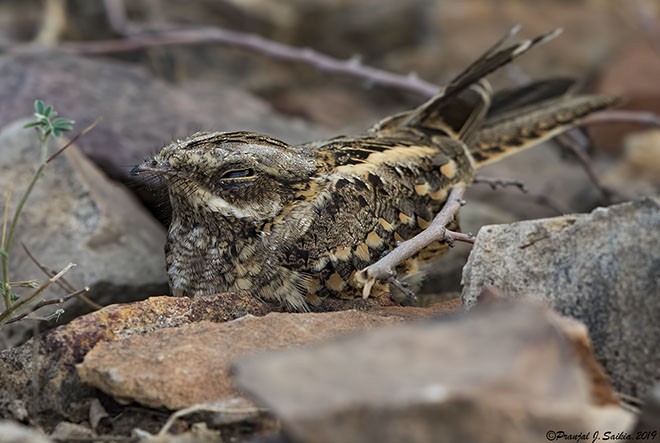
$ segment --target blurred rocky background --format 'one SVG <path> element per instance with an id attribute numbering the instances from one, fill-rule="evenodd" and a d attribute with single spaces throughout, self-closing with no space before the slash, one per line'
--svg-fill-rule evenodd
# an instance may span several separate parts
<path id="1" fill-rule="evenodd" d="M 276 339 L 241 342 L 225 335 L 236 327 L 287 335 L 296 323 L 298 345 L 349 332 L 438 314 L 445 309 L 393 312 L 360 304 L 355 308 L 376 310 L 368 315 L 332 313 L 289 323 L 285 313 L 245 323 L 214 325 L 249 314 L 264 316 L 264 307 L 257 302 L 232 299 L 228 312 L 213 303 L 159 300 L 136 308 L 107 308 L 3 354 L 0 364 L 4 376 L 0 416 L 43 428 L 53 439 L 91 438 L 100 433 L 118 434 L 142 426 L 153 432 L 164 422 L 162 408 L 173 410 L 212 400 L 235 401 L 219 409 L 244 411 L 235 422 L 226 437 L 239 439 L 280 433 L 280 423 L 252 404 L 256 398 L 282 420 L 284 429 L 300 441 L 350 441 L 349 436 L 385 441 L 377 426 L 384 410 L 392 425 L 420 431 L 418 435 L 445 431 L 445 424 L 481 421 L 492 409 L 505 416 L 530 418 L 518 410 L 499 409 L 502 405 L 525 404 L 537 419 L 515 435 L 526 442 L 540 429 L 594 429 L 602 424 L 630 430 L 636 414 L 594 408 L 617 405 L 620 398 L 637 407 L 648 396 L 646 420 L 660 432 L 656 414 L 660 395 L 650 387 L 659 377 L 657 340 L 660 336 L 659 211 L 657 199 L 646 199 L 574 220 L 571 216 L 524 224 L 510 222 L 579 213 L 660 193 L 660 5 L 652 0 L 606 2 L 599 0 L 473 1 L 445 0 L 0 0 L 0 208 L 4 208 L 6 191 L 12 183 L 11 208 L 15 206 L 39 154 L 36 136 L 22 127 L 35 99 L 43 99 L 82 129 L 100 116 L 104 119 L 53 164 L 37 187 L 17 235 L 43 265 L 58 270 L 71 261 L 79 265 L 67 277 L 74 287 L 90 287 L 89 297 L 102 306 L 167 293 L 162 246 L 169 208 L 161 188 L 129 179 L 129 168 L 171 140 L 198 130 L 252 130 L 294 143 L 362 131 L 382 117 L 417 105 L 428 97 L 410 88 L 386 87 L 371 79 L 346 76 L 307 62 L 277 59 L 262 39 L 251 49 L 217 38 L 217 29 L 249 33 L 299 49 L 310 48 L 334 58 L 442 85 L 518 23 L 521 39 L 562 27 L 564 34 L 491 77 L 496 88 L 553 76 L 574 76 L 581 91 L 621 95 L 626 101 L 617 109 L 644 112 L 631 121 L 595 125 L 488 167 L 483 176 L 523 181 L 529 191 L 475 184 L 461 213 L 463 231 L 477 233 L 483 225 L 508 224 L 503 229 L 480 232 L 482 245 L 471 258 L 463 296 L 466 305 L 474 303 L 484 284 L 503 287 L 509 295 L 540 298 L 563 314 L 585 323 L 595 342 L 594 358 L 584 326 L 567 326 L 544 311 L 527 308 L 536 322 L 521 322 L 499 310 L 471 318 L 475 336 L 446 324 L 403 331 L 404 340 L 390 350 L 398 375 L 417 370 L 426 378 L 387 398 L 373 393 L 388 391 L 389 375 L 380 376 L 363 409 L 356 410 L 360 390 L 349 385 L 335 392 L 336 378 L 375 369 L 369 353 L 362 364 L 326 366 L 327 384 L 310 387 L 304 404 L 291 406 L 291 391 L 277 391 L 274 386 L 306 382 L 286 363 L 294 359 L 303 373 L 326 374 L 312 362 L 356 348 L 396 342 L 385 335 L 368 336 L 304 353 L 239 361 L 236 367 L 242 390 L 253 395 L 249 401 L 231 387 L 229 362 L 253 349 L 274 350 L 285 346 Z M 145 352 L 166 343 L 188 361 L 186 341 L 176 342 L 178 336 L 218 343 L 222 356 L 202 349 L 203 374 L 222 367 L 215 391 L 198 377 L 190 389 L 204 395 L 188 397 L 188 374 L 166 366 L 158 374 L 134 368 L 152 368 L 167 356 Z M 443 261 L 419 298 L 423 306 L 460 295 L 462 271 L 472 248 L 460 244 Z M 33 333 L 33 327 L 52 328 L 91 308 L 72 300 L 59 320 L 25 322 L 0 329 L 1 347 L 17 346 Z M 487 362 L 464 356 L 463 347 L 478 355 L 495 344 L 504 346 L 493 370 L 477 374 L 488 388 L 458 377 L 466 368 L 487 367 Z M 44 277 L 20 247 L 13 247 L 11 269 L 21 279 Z M 520 333 L 538 337 L 550 365 L 505 365 L 517 358 L 534 360 L 538 342 L 518 340 Z M 457 373 L 426 374 L 435 353 L 450 355 Z M 22 435 L 34 442 L 46 438 L 0 422 L 0 435 Z M 467 425 L 452 428 L 453 441 L 492 441 L 469 433 Z M 588 292 L 582 299 L 570 272 L 576 269 Z M 489 340 L 488 325 L 508 325 L 494 342 Z M 135 404 L 140 417 L 127 419 L 120 404 Z M 417 352 L 431 359 L 414 367 L 405 364 Z M 213 441 L 218 435 L 201 431 L 189 441 Z M 516 389 L 503 393 L 488 387 L 517 382 Z M 455 347 L 432 344 L 448 333 Z M 642 232 L 632 253 L 618 254 Z M 563 402 L 567 408 L 549 410 L 539 406 Z M 619 335 L 619 326 L 637 328 L 635 333 Z M 618 228 L 628 230 L 615 241 L 608 241 Z M 54 299 L 66 293 L 57 287 L 47 296 Z M 342 421 L 341 432 L 333 433 L 333 419 Z M 336 396 L 333 410 L 321 400 Z M 538 382 L 525 380 L 530 372 L 538 375 Z M 582 266 L 598 258 L 598 267 Z M 584 243 L 570 243 L 579 234 Z"/>

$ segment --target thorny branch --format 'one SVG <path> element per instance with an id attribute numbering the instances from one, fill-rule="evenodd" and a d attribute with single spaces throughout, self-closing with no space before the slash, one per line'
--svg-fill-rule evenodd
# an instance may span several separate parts
<path id="1" fill-rule="evenodd" d="M 83 294 L 89 291 L 88 286 L 81 290 L 78 290 L 74 287 L 63 277 L 58 280 L 55 283 L 66 292 L 70 294 L 65 297 L 67 301 L 74 296 L 95 310 L 101 309 L 103 307 Z M 24 243 L 20 243 L 29 259 L 45 274 L 50 278 L 54 276 L 56 272 L 40 263 L 27 247 Z M 33 311 L 38 310 L 40 306 L 31 310 Z M 55 304 L 53 303 L 47 303 L 43 306 L 50 304 Z"/>
<path id="2" fill-rule="evenodd" d="M 103 119 L 103 116 L 99 116 L 89 125 L 73 137 L 66 142 L 63 146 L 49 157 L 44 163 L 48 164 L 61 154 L 68 148 L 75 143 L 78 139 L 86 134 L 96 127 Z"/>
<path id="3" fill-rule="evenodd" d="M 84 293 L 89 291 L 89 286 L 82 289 L 71 293 L 57 299 L 43 300 L 31 307 L 29 311 L 12 318 L 5 323 L 7 324 L 13 323 L 21 320 L 25 318 L 30 314 L 46 306 L 62 304 L 75 297 L 81 297 Z M 45 318 L 46 319 L 38 318 L 34 319 L 41 320 L 49 320 L 52 315 Z M 63 309 L 56 311 L 57 312 L 64 313 Z"/>
<path id="4" fill-rule="evenodd" d="M 569 131 L 556 137 L 557 142 L 563 147 L 567 149 L 574 154 L 582 166 L 591 181 L 601 194 L 603 201 L 607 203 L 611 202 L 613 194 L 613 191 L 604 186 L 595 170 L 592 162 L 586 151 L 590 142 L 586 137 L 583 139 L 578 135 L 583 135 L 579 131 L 573 132 Z"/>
<path id="5" fill-rule="evenodd" d="M 524 182 L 514 179 L 501 179 L 478 176 L 473 181 L 474 184 L 486 184 L 490 186 L 492 190 L 496 190 L 498 188 L 513 187 L 518 188 L 521 192 L 526 193 L 528 192 Z"/>
<path id="6" fill-rule="evenodd" d="M 447 230 L 446 226 L 451 222 L 463 203 L 462 199 L 466 190 L 466 185 L 459 185 L 452 188 L 442 209 L 427 228 L 412 238 L 403 242 L 381 259 L 362 270 L 357 275 L 357 280 L 364 283 L 363 292 L 363 297 L 368 298 L 375 281 L 388 281 L 396 275 L 395 267 L 435 241 L 446 241 L 450 244 L 454 241 L 462 241 L 474 243 L 474 239 L 472 236 Z"/>
<path id="7" fill-rule="evenodd" d="M 0 314 L 0 324 L 5 323 L 10 315 L 24 307 L 31 302 L 53 283 L 56 282 L 70 270 L 76 266 L 74 263 L 69 263 L 68 265 L 41 285 L 33 292 L 27 296 L 20 299 Z"/>
<path id="8" fill-rule="evenodd" d="M 660 127 L 660 116 L 650 112 L 623 110 L 608 110 L 589 115 L 584 119 L 581 125 L 591 126 L 591 125 L 615 123 L 632 123 L 647 126 Z"/>
<path id="9" fill-rule="evenodd" d="M 438 93 L 441 89 L 436 85 L 425 81 L 413 74 L 405 75 L 396 74 L 362 64 L 358 56 L 345 60 L 339 60 L 309 48 L 299 48 L 287 45 L 253 34 L 218 28 L 197 28 L 193 29 L 176 29 L 147 34 L 135 35 L 122 39 L 91 42 L 62 44 L 58 47 L 64 51 L 78 54 L 91 55 L 136 51 L 154 47 L 177 45 L 194 45 L 204 43 L 216 43 L 259 53 L 268 57 L 284 61 L 305 63 L 322 71 L 366 79 L 371 84 L 400 89 L 428 97 Z"/>

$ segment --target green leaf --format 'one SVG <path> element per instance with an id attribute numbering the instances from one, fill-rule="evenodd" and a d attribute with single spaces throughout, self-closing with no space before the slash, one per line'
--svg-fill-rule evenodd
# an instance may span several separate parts
<path id="1" fill-rule="evenodd" d="M 47 118 L 49 118 L 53 116 L 54 108 L 52 107 L 54 106 L 48 105 L 45 109 L 42 114 Z"/>
<path id="2" fill-rule="evenodd" d="M 9 251 L 8 250 L 4 248 L 0 248 L 0 255 L 5 256 L 3 257 L 8 257 L 9 253 Z"/>
<path id="3" fill-rule="evenodd" d="M 44 114 L 45 104 L 42 100 L 38 99 L 34 101 L 34 107 L 37 114 Z"/>
<path id="4" fill-rule="evenodd" d="M 24 125 L 23 128 L 31 128 L 37 126 L 38 126 L 42 123 L 38 122 L 31 122 Z"/>
<path id="5" fill-rule="evenodd" d="M 52 121 L 54 126 L 67 127 L 72 127 L 72 126 L 74 122 L 71 120 L 66 118 L 58 117 Z"/>

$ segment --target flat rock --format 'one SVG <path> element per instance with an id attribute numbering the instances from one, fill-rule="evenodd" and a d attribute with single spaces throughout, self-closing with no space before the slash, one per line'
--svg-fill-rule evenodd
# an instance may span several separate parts
<path id="1" fill-rule="evenodd" d="M 11 281 L 31 280 L 44 281 L 46 277 L 21 248 L 22 241 L 43 265 L 58 271 L 71 262 L 79 265 L 65 276 L 66 280 L 76 288 L 90 287 L 89 297 L 101 305 L 137 299 L 153 293 L 164 293 L 168 291 L 163 249 L 165 234 L 163 227 L 145 210 L 130 192 L 110 180 L 73 145 L 47 166 L 25 206 L 14 236 L 9 263 Z M 10 214 L 15 210 L 37 166 L 39 154 L 39 141 L 34 131 L 22 128 L 26 121 L 19 121 L 0 131 L 0 145 L 4 148 L 0 161 L 0 189 L 6 189 L 13 183 Z M 26 322 L 3 328 L 5 335 L 10 328 L 14 336 L 10 343 L 23 340 L 20 331 L 30 330 L 32 325 Z M 44 292 L 45 298 L 58 298 L 66 294 L 63 290 L 54 286 Z M 72 300 L 64 306 L 69 318 L 82 306 L 77 300 Z M 51 306 L 40 311 L 38 315 L 44 315 L 56 308 Z M 28 290 L 16 288 L 17 294 L 27 294 Z M 4 195 L 0 203 L 0 212 L 4 210 Z"/>
<path id="2" fill-rule="evenodd" d="M 163 407 L 174 410 L 200 403 L 228 401 L 241 396 L 233 388 L 229 370 L 230 364 L 234 359 L 249 354 L 319 342 L 338 335 L 390 325 L 411 319 L 430 316 L 447 309 L 446 305 L 438 305 L 432 308 L 387 308 L 366 312 L 352 310 L 326 313 L 271 313 L 263 317 L 248 316 L 229 322 L 218 324 L 204 321 L 174 328 L 156 330 L 144 335 L 114 342 L 99 342 L 77 367 L 81 379 L 120 400 L 137 402 L 152 407 Z"/>
<path id="3" fill-rule="evenodd" d="M 68 324 L 43 333 L 19 347 L 0 351 L 0 416 L 13 418 L 24 421 L 29 419 L 47 429 L 53 428 L 61 419 L 77 423 L 88 418 L 91 403 L 98 395 L 94 388 L 81 382 L 75 369 L 75 364 L 80 363 L 89 350 L 101 341 L 112 341 L 139 335 L 162 328 L 174 327 L 199 321 L 223 322 L 250 314 L 263 315 L 273 309 L 256 298 L 227 293 L 213 296 L 191 298 L 153 297 L 144 301 L 123 305 L 113 305 L 78 318 Z"/>
<path id="4" fill-rule="evenodd" d="M 515 442 L 542 441 L 548 429 L 561 429 L 570 433 L 603 425 L 630 426 L 632 418 L 617 407 L 595 408 L 586 375 L 552 313 L 540 306 L 526 303 L 503 302 L 487 304 L 470 312 L 406 325 L 395 326 L 301 348 L 244 357 L 234 364 L 236 385 L 269 409 L 282 421 L 283 430 L 297 441 L 322 442 L 403 441 L 430 442 L 434 441 Z"/>
<path id="5" fill-rule="evenodd" d="M 660 378 L 660 305 L 660 262 L 658 254 L 660 250 L 660 199 L 644 198 L 632 202 L 594 210 L 591 214 L 573 215 L 501 225 L 486 226 L 480 230 L 473 250 L 464 271 L 462 300 L 467 307 L 473 304 L 484 286 L 496 286 L 511 296 L 532 296 L 547 301 L 560 313 L 580 320 L 587 325 L 597 357 L 611 377 L 617 391 L 642 398 L 653 382 Z"/>

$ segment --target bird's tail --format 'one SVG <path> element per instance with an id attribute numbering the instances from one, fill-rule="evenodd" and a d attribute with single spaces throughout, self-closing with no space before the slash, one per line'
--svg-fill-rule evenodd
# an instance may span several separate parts
<path id="1" fill-rule="evenodd" d="M 416 109 L 389 117 L 372 128 L 372 132 L 389 133 L 412 129 L 430 134 L 445 135 L 461 141 L 467 145 L 473 155 L 477 167 L 484 165 L 541 142 L 573 126 L 582 118 L 593 112 L 606 108 L 617 102 L 615 98 L 600 96 L 571 96 L 569 92 L 573 84 L 571 79 L 557 78 L 535 82 L 525 86 L 493 94 L 485 77 L 489 74 L 512 61 L 532 48 L 553 38 L 560 33 L 559 29 L 505 48 L 504 44 L 518 29 L 514 28 L 461 73 L 441 92 Z"/>
<path id="2" fill-rule="evenodd" d="M 499 160 L 527 148 L 538 144 L 553 137 L 574 126 L 591 113 L 605 109 L 617 103 L 619 99 L 614 97 L 594 95 L 580 95 L 578 96 L 562 96 L 549 99 L 503 112 L 486 119 L 468 145 L 470 151 L 478 168 Z"/>

